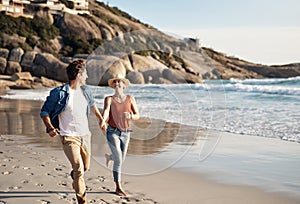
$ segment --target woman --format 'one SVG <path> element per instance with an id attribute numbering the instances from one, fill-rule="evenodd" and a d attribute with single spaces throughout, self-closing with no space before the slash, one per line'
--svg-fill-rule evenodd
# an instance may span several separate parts
<path id="1" fill-rule="evenodd" d="M 114 180 L 116 187 L 116 194 L 120 196 L 127 196 L 121 186 L 121 173 L 122 163 L 125 159 L 127 151 L 130 138 L 130 120 L 139 120 L 139 114 L 136 102 L 133 96 L 129 95 L 125 95 L 123 92 L 130 84 L 129 80 L 119 76 L 118 76 L 107 81 L 109 86 L 114 89 L 114 95 L 106 97 L 104 103 L 103 120 L 101 125 L 102 129 L 105 129 L 107 120 L 108 125 L 106 131 L 107 140 L 112 154 L 105 154 L 106 162 L 107 167 L 109 162 L 113 160 L 113 174 Z"/>

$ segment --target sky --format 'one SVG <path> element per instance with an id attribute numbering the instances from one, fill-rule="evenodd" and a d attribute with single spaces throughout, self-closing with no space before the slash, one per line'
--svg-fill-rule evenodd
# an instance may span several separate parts
<path id="1" fill-rule="evenodd" d="M 221 52 L 229 56 L 237 57 L 251 62 L 269 65 L 287 64 L 296 62 L 300 63 L 300 0 L 188 0 L 108 0 L 103 2 L 111 6 L 115 6 L 139 20 L 152 26 L 168 34 L 180 37 L 186 37 L 199 38 L 202 46 L 208 47 Z"/>

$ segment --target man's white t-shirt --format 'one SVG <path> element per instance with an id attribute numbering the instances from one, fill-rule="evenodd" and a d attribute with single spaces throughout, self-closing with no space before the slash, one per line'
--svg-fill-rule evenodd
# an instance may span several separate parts
<path id="1" fill-rule="evenodd" d="M 69 91 L 69 100 L 65 110 L 61 113 L 59 115 L 59 119 L 60 135 L 65 136 L 82 136 L 88 134 L 89 132 L 87 113 L 88 104 L 86 99 L 84 95 L 83 94 L 81 89 L 75 90 L 74 90 L 70 88 Z"/>

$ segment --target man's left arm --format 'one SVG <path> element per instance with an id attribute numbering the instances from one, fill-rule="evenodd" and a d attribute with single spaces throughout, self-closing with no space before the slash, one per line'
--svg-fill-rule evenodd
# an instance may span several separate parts
<path id="1" fill-rule="evenodd" d="M 91 105 L 91 111 L 94 113 L 98 120 L 99 125 L 100 127 L 101 122 L 102 124 L 103 118 L 97 106 L 96 105 L 95 103 L 92 107 Z"/>

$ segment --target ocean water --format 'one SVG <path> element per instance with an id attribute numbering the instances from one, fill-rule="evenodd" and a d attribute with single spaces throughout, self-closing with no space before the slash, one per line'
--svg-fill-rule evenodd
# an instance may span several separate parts
<path id="1" fill-rule="evenodd" d="M 240 134 L 275 138 L 300 143 L 300 127 L 299 123 L 300 119 L 300 77 L 284 79 L 251 79 L 237 80 L 239 79 L 226 80 L 206 81 L 202 84 L 160 85 L 149 84 L 145 85 L 132 85 L 125 92 L 131 94 L 135 97 L 142 117 L 153 118 L 186 125 L 190 125 L 208 129 Z M 41 89 L 37 90 L 12 90 L 1 98 L 22 99 L 39 100 L 43 101 L 49 93 L 49 89 Z M 103 103 L 104 97 L 113 93 L 112 89 L 107 87 L 99 87 L 91 86 L 99 108 L 103 108 Z"/>
<path id="2" fill-rule="evenodd" d="M 201 84 L 159 85 L 150 84 L 142 85 L 132 85 L 125 91 L 135 97 L 141 116 L 145 118 L 159 119 L 150 121 L 146 129 L 135 127 L 135 133 L 141 137 L 131 139 L 129 153 L 124 166 L 124 173 L 130 175 L 144 175 L 156 173 L 167 168 L 172 167 L 186 171 L 207 173 L 215 180 L 221 182 L 257 186 L 267 191 L 286 193 L 300 199 L 300 141 L 300 77 L 284 79 L 248 79 L 240 80 L 236 79 L 226 80 L 205 81 Z M 0 98 L 13 99 L 25 99 L 39 101 L 44 101 L 50 90 L 45 88 L 37 90 L 12 90 Z M 91 86 L 98 107 L 102 109 L 105 96 L 113 94 L 113 90 L 108 87 L 101 87 Z M 99 163 L 104 166 L 103 151 L 107 150 L 106 143 L 103 139 L 93 146 L 97 155 L 92 154 Z M 158 161 L 158 166 L 149 165 L 152 161 Z M 140 168 L 132 168 L 138 161 Z M 16 118 L 25 118 L 21 112 Z M 172 122 L 176 126 L 169 126 L 166 122 Z M 96 122 L 95 123 L 96 131 L 99 132 Z M 27 131 L 35 131 L 35 128 L 31 128 Z M 156 121 L 167 121 L 162 123 Z M 163 126 L 168 126 L 166 130 Z"/>

